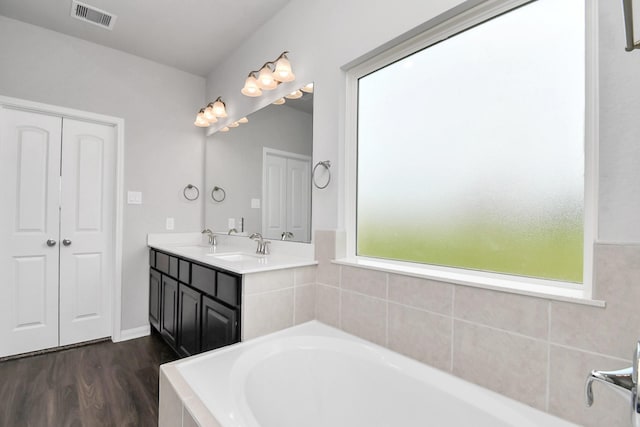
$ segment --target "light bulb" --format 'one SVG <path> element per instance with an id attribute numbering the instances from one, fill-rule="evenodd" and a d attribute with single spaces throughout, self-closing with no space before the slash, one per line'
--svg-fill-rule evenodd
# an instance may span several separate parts
<path id="1" fill-rule="evenodd" d="M 246 117 L 244 117 L 240 119 L 239 118 L 238 123 L 244 124 L 248 123 L 248 118 Z"/>
<path id="2" fill-rule="evenodd" d="M 229 131 L 229 127 L 225 127 L 227 126 L 223 127 L 223 128 L 219 130 L 222 132 L 227 132 Z"/>
<path id="3" fill-rule="evenodd" d="M 280 98 L 273 102 L 274 105 L 281 105 L 285 103 L 286 102 L 284 98 Z"/>
<path id="4" fill-rule="evenodd" d="M 239 123 L 238 122 L 234 122 L 228 125 L 229 128 L 234 128 L 239 127 Z"/>
<path id="5" fill-rule="evenodd" d="M 258 84 L 261 89 L 267 90 L 271 90 L 276 88 L 278 84 L 278 81 L 276 81 L 272 72 L 268 65 L 265 65 L 260 71 L 258 77 Z"/>
<path id="6" fill-rule="evenodd" d="M 225 106 L 224 101 L 223 103 L 219 97 L 213 104 L 212 109 L 216 117 L 220 117 L 222 118 L 227 117 L 226 107 Z"/>
<path id="7" fill-rule="evenodd" d="M 211 123 L 215 123 L 218 121 L 213 111 L 213 107 L 211 103 L 205 108 L 204 113 L 204 117 L 211 125 Z"/>
<path id="8" fill-rule="evenodd" d="M 292 70 L 290 63 L 287 58 L 283 56 L 276 62 L 275 69 L 273 75 L 275 79 L 281 82 L 290 82 L 295 80 L 295 76 Z"/>
<path id="9" fill-rule="evenodd" d="M 298 99 L 302 97 L 303 95 L 301 91 L 300 90 L 297 90 L 285 96 L 287 99 Z"/>
<path id="10" fill-rule="evenodd" d="M 310 83 L 301 88 L 302 91 L 308 93 L 313 93 L 314 89 L 314 83 Z"/>
<path id="11" fill-rule="evenodd" d="M 243 95 L 251 97 L 257 97 L 261 95 L 262 91 L 259 86 L 256 78 L 251 74 L 246 80 L 244 86 L 241 91 Z"/>
<path id="12" fill-rule="evenodd" d="M 209 123 L 204 116 L 204 109 L 201 109 L 197 115 L 194 124 L 195 125 L 199 127 L 207 127 L 210 125 Z"/>

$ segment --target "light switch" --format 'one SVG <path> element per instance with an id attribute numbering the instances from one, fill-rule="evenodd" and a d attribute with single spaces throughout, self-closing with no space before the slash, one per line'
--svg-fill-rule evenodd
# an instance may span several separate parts
<path id="1" fill-rule="evenodd" d="M 251 201 L 251 208 L 258 209 L 260 208 L 260 199 L 254 198 L 252 198 Z"/>
<path id="2" fill-rule="evenodd" d="M 174 228 L 174 218 L 170 217 L 167 217 L 166 220 L 166 230 L 173 230 Z"/>
<path id="3" fill-rule="evenodd" d="M 127 200 L 128 204 L 142 204 L 142 193 L 138 191 L 128 191 L 127 196 Z"/>

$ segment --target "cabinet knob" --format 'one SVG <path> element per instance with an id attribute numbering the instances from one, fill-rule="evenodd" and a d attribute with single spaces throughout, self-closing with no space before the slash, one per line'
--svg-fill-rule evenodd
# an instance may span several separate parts
<path id="1" fill-rule="evenodd" d="M 55 246 L 57 242 L 55 240 L 51 239 L 50 239 L 46 241 L 47 246 L 51 247 Z"/>
<path id="2" fill-rule="evenodd" d="M 72 241 L 68 239 L 64 239 L 62 242 L 64 246 L 70 246 L 72 242 Z"/>

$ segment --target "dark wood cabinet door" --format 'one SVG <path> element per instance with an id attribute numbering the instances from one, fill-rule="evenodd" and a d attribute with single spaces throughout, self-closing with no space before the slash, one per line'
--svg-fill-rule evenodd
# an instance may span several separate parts
<path id="1" fill-rule="evenodd" d="M 178 282 L 168 276 L 162 275 L 161 286 L 161 308 L 160 331 L 163 336 L 170 345 L 176 348 L 177 317 L 178 299 Z"/>
<path id="2" fill-rule="evenodd" d="M 156 330 L 160 331 L 161 305 L 161 273 L 153 269 L 150 269 L 149 305 L 149 322 Z"/>
<path id="3" fill-rule="evenodd" d="M 203 295 L 202 300 L 202 351 L 212 350 L 227 345 L 237 342 L 239 341 L 237 324 L 238 320 L 238 310 L 229 308 L 209 297 Z"/>
<path id="4" fill-rule="evenodd" d="M 178 349 L 179 353 L 184 356 L 189 356 L 200 352 L 201 318 L 201 293 L 179 282 L 178 289 L 179 302 L 178 307 L 178 331 L 177 335 Z"/>

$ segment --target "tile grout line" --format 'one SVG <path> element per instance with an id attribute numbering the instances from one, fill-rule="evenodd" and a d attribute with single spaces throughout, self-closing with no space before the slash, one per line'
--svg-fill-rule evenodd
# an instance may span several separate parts
<path id="1" fill-rule="evenodd" d="M 385 322 L 385 347 L 389 347 L 389 275 L 387 272 L 385 275 L 386 288 L 386 292 L 385 317 L 386 321 Z"/>
<path id="2" fill-rule="evenodd" d="M 551 346 L 550 342 L 551 334 L 552 305 L 550 301 L 548 303 L 548 314 L 547 319 L 548 323 L 547 328 L 547 361 L 546 384 L 545 409 L 545 411 L 549 412 L 550 396 L 550 390 L 551 368 Z"/>
<path id="3" fill-rule="evenodd" d="M 451 332 L 450 355 L 450 372 L 453 373 L 454 369 L 454 352 L 455 344 L 454 346 L 455 340 L 455 318 L 454 314 L 455 306 L 455 302 L 456 286 L 452 286 L 451 306 L 451 310 L 450 314 L 451 318 Z"/>

